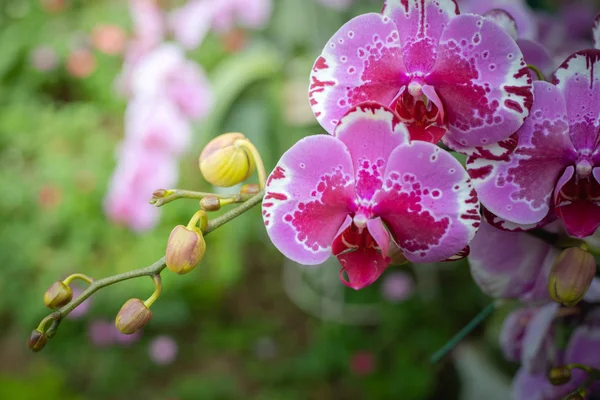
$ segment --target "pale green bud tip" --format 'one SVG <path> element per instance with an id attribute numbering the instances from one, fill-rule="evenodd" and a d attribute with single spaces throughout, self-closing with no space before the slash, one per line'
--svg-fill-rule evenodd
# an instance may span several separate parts
<path id="1" fill-rule="evenodd" d="M 570 368 L 564 367 L 556 367 L 551 369 L 548 373 L 548 378 L 552 385 L 563 385 L 569 382 L 572 377 Z"/>
<path id="2" fill-rule="evenodd" d="M 122 306 L 116 318 L 115 323 L 116 326 L 119 331 L 124 334 L 132 334 L 145 326 L 152 318 L 152 313 L 146 306 L 142 300 L 138 299 L 130 299 Z"/>
<path id="3" fill-rule="evenodd" d="M 73 294 L 71 288 L 67 285 L 61 281 L 57 281 L 45 292 L 44 297 L 44 302 L 47 307 L 54 309 L 59 308 L 67 304 L 71 301 Z"/>
<path id="4" fill-rule="evenodd" d="M 566 306 L 574 306 L 584 297 L 596 273 L 596 260 L 591 254 L 582 249 L 577 247 L 573 247 L 564 250 L 559 256 L 554 263 L 551 270 L 548 283 L 548 287 L 550 296 L 553 300 Z"/>
<path id="5" fill-rule="evenodd" d="M 179 225 L 174 228 L 171 233 L 168 242 L 166 250 L 166 265 L 172 271 L 178 274 L 184 274 L 189 272 L 197 266 L 203 257 L 206 249 L 206 244 L 202 234 L 199 229 L 189 229 L 183 225 Z"/>
<path id="6" fill-rule="evenodd" d="M 42 350 L 45 346 L 47 342 L 47 335 L 39 330 L 34 330 L 30 335 L 27 341 L 28 348 L 34 352 L 38 352 Z"/>

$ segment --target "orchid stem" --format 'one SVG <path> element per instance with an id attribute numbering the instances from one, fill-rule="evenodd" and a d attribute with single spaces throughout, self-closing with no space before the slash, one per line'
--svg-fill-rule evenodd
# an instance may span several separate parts
<path id="1" fill-rule="evenodd" d="M 541 70 L 539 68 L 532 64 L 527 64 L 527 67 L 536 73 L 538 80 L 545 81 L 546 81 L 545 77 Z"/>
<path id="2" fill-rule="evenodd" d="M 478 314 L 463 328 L 452 338 L 439 350 L 433 354 L 430 360 L 431 364 L 436 364 L 439 362 L 451 351 L 492 313 L 496 306 L 495 302 L 492 302 Z"/>

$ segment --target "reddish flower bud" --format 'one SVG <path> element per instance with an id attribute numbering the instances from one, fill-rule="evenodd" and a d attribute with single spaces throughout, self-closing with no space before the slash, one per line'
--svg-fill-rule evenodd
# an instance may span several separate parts
<path id="1" fill-rule="evenodd" d="M 562 385 L 567 383 L 571 381 L 572 376 L 570 368 L 565 367 L 556 367 L 551 369 L 548 373 L 548 378 L 552 385 Z"/>
<path id="2" fill-rule="evenodd" d="M 578 247 L 570 248 L 564 250 L 555 261 L 552 267 L 549 278 L 548 285 L 550 297 L 555 301 L 568 306 L 574 306 L 584 297 L 596 273 L 596 262 L 594 257 L 589 253 Z"/>
<path id="3" fill-rule="evenodd" d="M 201 208 L 206 211 L 217 211 L 221 208 L 221 204 L 220 200 L 217 196 L 211 195 L 205 197 L 201 199 L 200 204 Z"/>
<path id="4" fill-rule="evenodd" d="M 39 330 L 34 330 L 30 335 L 27 341 L 28 348 L 34 352 L 38 352 L 42 350 L 45 346 L 47 342 L 47 335 Z"/>
<path id="5" fill-rule="evenodd" d="M 57 281 L 45 292 L 44 297 L 44 302 L 46 306 L 52 309 L 59 308 L 67 304 L 71 301 L 73 294 L 71 288 L 67 285 L 61 281 Z"/>
<path id="6" fill-rule="evenodd" d="M 166 263 L 168 268 L 172 271 L 181 275 L 189 272 L 196 267 L 203 257 L 206 249 L 206 244 L 200 229 L 189 229 L 183 225 L 179 225 L 174 228 L 171 233 L 168 242 L 166 250 Z"/>
<path id="7" fill-rule="evenodd" d="M 243 147 L 236 145 L 236 141 L 245 139 L 244 135 L 240 133 L 228 133 L 219 136 L 212 140 L 203 150 L 199 158 L 199 166 L 202 174 L 207 181 L 215 186 L 228 187 L 238 184 L 248 178 L 253 172 L 255 167 L 253 158 Z"/>
<path id="8" fill-rule="evenodd" d="M 255 195 L 259 193 L 260 191 L 260 186 L 257 184 L 247 184 L 242 186 L 240 190 L 240 194 Z"/>
<path id="9" fill-rule="evenodd" d="M 116 326 L 119 331 L 124 334 L 133 334 L 146 325 L 152 319 L 152 313 L 146 306 L 142 300 L 138 299 L 129 299 L 122 307 L 117 315 L 115 323 Z"/>

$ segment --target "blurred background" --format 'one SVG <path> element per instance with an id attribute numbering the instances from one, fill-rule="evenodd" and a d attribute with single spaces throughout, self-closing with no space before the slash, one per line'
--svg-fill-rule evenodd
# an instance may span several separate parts
<path id="1" fill-rule="evenodd" d="M 231 6 L 229 19 L 207 22 L 206 32 L 176 32 L 182 26 L 173 18 L 153 20 L 157 13 L 138 0 L 138 11 L 124 0 L 0 0 L 0 353 L 0 399 L 327 399 L 472 399 L 494 388 L 498 399 L 506 399 L 509 381 L 517 366 L 504 362 L 497 346 L 497 327 L 503 315 L 495 315 L 451 356 L 435 366 L 428 358 L 490 302 L 472 282 L 466 262 L 390 268 L 377 283 L 356 293 L 340 284 L 335 259 L 320 268 L 300 268 L 287 260 L 269 243 L 258 208 L 207 236 L 207 253 L 199 268 L 184 276 L 163 272 L 164 293 L 153 307 L 154 318 L 141 334 L 123 336 L 114 329 L 114 316 L 127 298 L 147 298 L 153 290 L 150 278 L 133 280 L 101 290 L 69 316 L 41 354 L 31 354 L 24 344 L 28 334 L 48 312 L 42 303 L 43 293 L 53 282 L 77 271 L 99 278 L 147 266 L 163 255 L 171 227 L 186 222 L 197 209 L 195 201 L 180 200 L 156 212 L 147 203 L 152 191 L 167 185 L 199 191 L 213 191 L 200 176 L 196 156 L 211 138 L 223 132 L 243 132 L 259 148 L 269 172 L 283 152 L 302 137 L 321 132 L 308 104 L 307 92 L 309 69 L 331 35 L 346 21 L 357 14 L 381 10 L 380 0 L 272 0 L 253 6 L 251 1 Z M 154 157 L 153 151 L 140 152 L 137 123 L 146 119 L 134 110 L 144 89 L 130 76 L 146 53 L 177 37 L 191 39 L 181 47 L 181 53 L 204 76 L 205 101 L 183 120 L 184 149 Z M 183 0 L 155 3 L 167 15 L 185 5 Z M 152 29 L 160 31 L 149 45 L 141 39 Z M 160 121 L 168 131 L 176 122 L 171 115 Z M 243 16 L 256 6 L 255 18 Z"/>

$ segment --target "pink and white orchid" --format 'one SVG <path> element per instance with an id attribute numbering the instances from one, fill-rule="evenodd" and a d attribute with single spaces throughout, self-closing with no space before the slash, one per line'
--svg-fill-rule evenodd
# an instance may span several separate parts
<path id="1" fill-rule="evenodd" d="M 508 156 L 495 159 L 487 159 L 475 156 L 468 160 L 467 166 L 482 201 L 486 208 L 499 217 L 518 224 L 537 224 L 554 211 L 563 222 L 568 233 L 576 237 L 584 237 L 592 235 L 600 225 L 600 50 L 586 50 L 572 54 L 555 73 L 554 84 L 538 81 L 534 83 L 535 99 L 530 117 L 517 133 L 518 143 L 513 153 Z"/>
<path id="2" fill-rule="evenodd" d="M 382 14 L 371 13 L 358 16 L 347 23 L 331 38 L 313 67 L 309 92 L 311 104 L 318 121 L 331 134 L 344 114 L 356 104 L 366 101 L 374 101 L 392 108 L 407 125 L 413 139 L 424 140 L 435 143 L 442 137 L 447 145 L 456 150 L 472 154 L 476 148 L 486 148 L 509 138 L 523 123 L 532 103 L 531 79 L 521 51 L 513 39 L 495 23 L 483 17 L 470 14 L 460 15 L 457 4 L 451 0 L 386 0 Z"/>
<path id="3" fill-rule="evenodd" d="M 310 136 L 301 140 L 285 153 L 269 178 L 263 203 L 263 215 L 268 234 L 276 247 L 287 257 L 302 264 L 311 265 L 323 263 L 332 252 L 343 265 L 340 274 L 343 282 L 354 289 L 360 289 L 374 282 L 390 263 L 390 246 L 398 246 L 406 259 L 415 262 L 433 262 L 447 259 L 462 251 L 472 238 L 480 223 L 478 200 L 465 171 L 457 160 L 433 144 L 421 141 L 411 141 L 406 127 L 392 111 L 378 104 L 364 103 L 350 110 L 338 123 L 333 136 L 325 135 Z"/>

